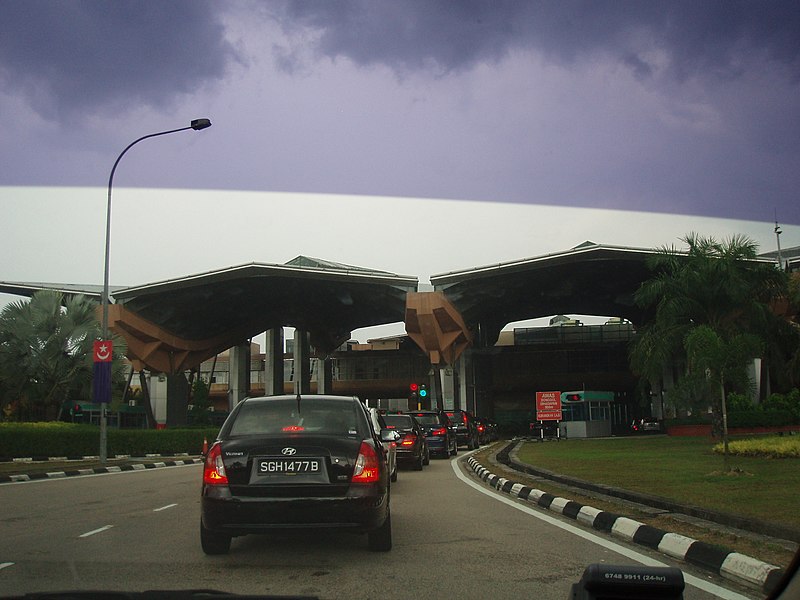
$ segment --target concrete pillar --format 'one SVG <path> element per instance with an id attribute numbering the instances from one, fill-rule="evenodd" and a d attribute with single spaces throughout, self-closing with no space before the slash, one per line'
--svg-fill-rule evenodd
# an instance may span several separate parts
<path id="1" fill-rule="evenodd" d="M 155 420 L 155 426 L 160 429 L 166 426 L 167 420 L 168 394 L 167 377 L 164 373 L 149 373 L 147 377 L 151 404 Z"/>
<path id="2" fill-rule="evenodd" d="M 264 378 L 265 386 L 265 395 L 279 395 L 284 393 L 284 336 L 283 327 L 277 327 L 266 331 L 266 338 L 265 361 L 265 374 Z"/>
<path id="3" fill-rule="evenodd" d="M 246 397 L 249 392 L 249 369 L 250 347 L 249 343 L 243 343 L 229 349 L 229 410 L 231 410 L 242 400 Z"/>
<path id="4" fill-rule="evenodd" d="M 293 353 L 294 367 L 294 394 L 310 394 L 310 347 L 307 332 L 295 328 L 294 335 Z"/>
<path id="5" fill-rule="evenodd" d="M 183 373 L 179 373 L 174 375 L 167 375 L 166 380 L 167 395 L 166 410 L 166 423 L 167 427 L 178 427 L 187 425 L 188 409 L 189 387 L 187 379 Z"/>
<path id="6" fill-rule="evenodd" d="M 457 362 L 458 380 L 458 388 L 457 392 L 458 400 L 458 407 L 475 414 L 474 397 L 470 398 L 470 390 L 474 390 L 473 374 L 471 368 L 471 362 L 468 358 L 470 351 L 467 350 L 462 353 Z"/>
<path id="7" fill-rule="evenodd" d="M 333 394 L 333 389 L 332 385 L 333 377 L 333 363 L 331 358 L 317 358 L 317 394 Z"/>
<path id="8" fill-rule="evenodd" d="M 455 403 L 454 376 L 452 367 L 448 366 L 438 369 L 440 380 L 443 406 L 445 410 L 451 410 L 456 408 Z"/>

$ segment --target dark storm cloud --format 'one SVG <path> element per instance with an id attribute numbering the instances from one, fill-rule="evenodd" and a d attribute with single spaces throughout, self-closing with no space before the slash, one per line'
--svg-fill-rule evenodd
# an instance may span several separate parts
<path id="1" fill-rule="evenodd" d="M 407 0 L 400 2 L 365 0 L 330 2 L 303 0 L 286 2 L 279 17 L 286 29 L 301 27 L 319 30 L 318 50 L 326 55 L 347 57 L 361 65 L 384 63 L 401 70 L 430 67 L 446 72 L 468 69 L 481 60 L 496 61 L 514 49 L 536 49 L 552 59 L 566 64 L 594 52 L 603 52 L 631 67 L 638 76 L 648 76 L 658 68 L 651 51 L 656 49 L 668 54 L 668 71 L 679 80 L 706 71 L 727 79 L 741 73 L 743 58 L 762 51 L 766 59 L 784 64 L 795 81 L 800 77 L 800 10 L 796 1 L 764 2 L 673 0 L 662 2 L 643 2 L 563 0 L 549 2 L 486 0 Z"/>
<path id="2" fill-rule="evenodd" d="M 70 117 L 100 109 L 125 108 L 142 104 L 162 108 L 170 105 L 177 95 L 194 92 L 209 80 L 220 78 L 234 53 L 225 41 L 214 2 L 194 1 L 148 2 L 131 0 L 62 2 L 44 0 L 4 1 L 0 21 L 0 79 L 6 91 L 22 92 L 36 111 L 47 118 Z"/>

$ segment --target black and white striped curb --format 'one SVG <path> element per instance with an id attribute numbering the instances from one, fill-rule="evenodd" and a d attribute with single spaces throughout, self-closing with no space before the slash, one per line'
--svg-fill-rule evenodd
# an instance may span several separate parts
<path id="1" fill-rule="evenodd" d="M 203 463 L 203 458 L 188 458 L 180 460 L 169 460 L 154 462 L 146 462 L 139 464 L 113 465 L 111 466 L 87 468 L 48 472 L 36 472 L 27 474 L 5 475 L 0 475 L 0 484 L 62 478 L 73 476 L 112 473 L 130 471 L 136 471 L 159 468 L 196 464 Z M 48 457 L 45 461 L 59 461 L 74 460 L 78 461 L 99 460 L 97 455 L 77 458 L 59 457 Z M 147 455 L 143 457 L 134 457 L 135 459 L 150 460 L 164 457 L 161 455 Z M 34 459 L 13 459 L 13 461 L 22 463 L 34 462 Z M 130 456 L 119 455 L 109 458 L 124 459 L 131 458 Z"/>
<path id="2" fill-rule="evenodd" d="M 585 525 L 631 542 L 651 548 L 671 557 L 711 571 L 731 580 L 768 592 L 776 587 L 784 574 L 781 568 L 732 551 L 678 534 L 668 532 L 613 513 L 586 506 L 493 474 L 473 457 L 469 457 L 467 463 L 479 478 L 497 490 L 575 520 Z"/>

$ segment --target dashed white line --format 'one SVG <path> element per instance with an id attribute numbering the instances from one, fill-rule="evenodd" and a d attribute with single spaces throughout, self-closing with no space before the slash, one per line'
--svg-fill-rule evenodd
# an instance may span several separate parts
<path id="1" fill-rule="evenodd" d="M 179 505 L 177 503 L 173 503 L 157 508 L 153 509 L 153 512 L 158 512 L 174 507 Z"/>
<path id="2" fill-rule="evenodd" d="M 82 538 L 84 538 L 100 533 L 109 529 L 113 527 L 113 525 L 106 525 L 106 526 L 87 532 L 77 537 Z"/>

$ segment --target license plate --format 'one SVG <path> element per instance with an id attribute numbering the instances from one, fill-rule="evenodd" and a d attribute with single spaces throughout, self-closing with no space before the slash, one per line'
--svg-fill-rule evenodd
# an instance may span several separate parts
<path id="1" fill-rule="evenodd" d="M 319 474 L 322 470 L 322 461 L 318 458 L 299 457 L 297 458 L 271 458 L 259 459 L 257 463 L 256 474 L 263 476 L 289 476 L 303 474 Z"/>

